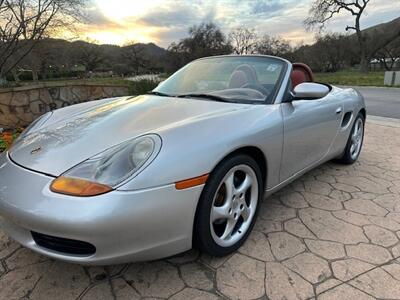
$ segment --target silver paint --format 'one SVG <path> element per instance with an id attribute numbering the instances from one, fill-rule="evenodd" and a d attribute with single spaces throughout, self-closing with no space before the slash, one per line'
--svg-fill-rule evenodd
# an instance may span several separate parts
<path id="1" fill-rule="evenodd" d="M 109 99 L 81 104 L 55 111 L 47 120 L 14 145 L 9 152 L 0 155 L 0 211 L 2 226 L 12 237 L 25 246 L 48 256 L 73 262 L 92 264 L 107 264 L 160 258 L 191 249 L 193 224 L 197 205 L 203 186 L 177 191 L 174 182 L 210 173 L 221 160 L 232 152 L 245 148 L 258 149 L 264 155 L 266 162 L 265 190 L 267 196 L 321 163 L 341 155 L 348 139 L 356 116 L 365 106 L 362 96 L 353 89 L 341 89 L 334 86 L 326 97 L 314 100 L 300 100 L 285 102 L 292 65 L 287 61 L 287 69 L 274 104 L 264 105 L 224 103 L 204 100 L 169 98 L 150 95 Z M 74 197 L 51 193 L 49 186 L 53 179 L 79 163 L 119 143 L 147 133 L 158 134 L 162 140 L 161 151 L 151 164 L 138 175 L 116 190 L 100 196 L 85 198 Z M 30 234 L 30 230 L 52 235 L 89 242 L 96 246 L 97 253 L 90 257 L 82 257 L 53 252 L 36 245 Z M 351 115 L 348 123 L 342 125 L 342 119 L 347 112 Z M 31 152 L 40 146 L 41 150 L 32 155 Z"/>
<path id="2" fill-rule="evenodd" d="M 322 98 L 326 96 L 329 92 L 330 91 L 328 87 L 324 85 L 316 83 L 306 82 L 299 84 L 294 88 L 294 94 L 296 98 L 305 98 L 303 99 L 312 98 Z"/>

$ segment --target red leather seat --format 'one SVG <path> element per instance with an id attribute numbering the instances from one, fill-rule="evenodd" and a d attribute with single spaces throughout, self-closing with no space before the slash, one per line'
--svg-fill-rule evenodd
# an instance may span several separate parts
<path id="1" fill-rule="evenodd" d="M 301 63 L 293 63 L 292 66 L 293 66 L 293 70 L 291 76 L 292 87 L 293 89 L 299 84 L 306 82 L 312 82 L 314 81 L 314 77 L 311 69 L 308 65 Z"/>

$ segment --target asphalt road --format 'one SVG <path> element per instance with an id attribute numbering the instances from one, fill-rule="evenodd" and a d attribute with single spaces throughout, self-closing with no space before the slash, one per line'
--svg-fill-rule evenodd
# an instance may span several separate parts
<path id="1" fill-rule="evenodd" d="M 361 92 L 364 97 L 366 102 L 367 112 L 370 115 L 392 118 L 400 119 L 400 88 L 390 88 L 368 87 L 353 87 Z"/>

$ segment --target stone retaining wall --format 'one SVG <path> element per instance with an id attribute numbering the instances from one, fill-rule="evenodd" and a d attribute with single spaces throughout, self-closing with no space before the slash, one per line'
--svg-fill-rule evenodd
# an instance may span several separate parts
<path id="1" fill-rule="evenodd" d="M 5 89 L 0 89 L 0 128 L 13 128 L 26 126 L 36 118 L 45 113 L 52 110 L 79 103 L 106 98 L 113 97 L 124 96 L 129 94 L 129 87 L 107 85 L 66 83 L 48 83 L 32 86 L 28 86 Z"/>

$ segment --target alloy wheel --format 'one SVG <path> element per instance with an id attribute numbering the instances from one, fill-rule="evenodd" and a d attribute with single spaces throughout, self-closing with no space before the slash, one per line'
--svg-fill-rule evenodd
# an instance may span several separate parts
<path id="1" fill-rule="evenodd" d="M 350 155 L 353 160 L 357 159 L 361 149 L 363 140 L 363 136 L 364 126 L 362 118 L 358 118 L 355 123 L 352 134 L 351 133 L 351 138 Z"/>
<path id="2" fill-rule="evenodd" d="M 217 244 L 223 247 L 227 247 L 231 246 L 240 240 L 247 232 L 252 222 L 257 208 L 258 196 L 258 182 L 257 177 L 253 169 L 245 164 L 236 166 L 229 170 L 221 182 L 214 197 L 210 215 L 210 225 L 212 237 Z"/>

